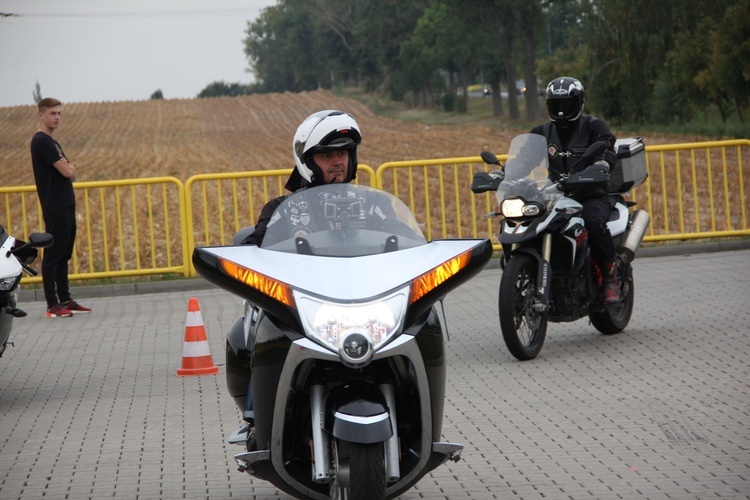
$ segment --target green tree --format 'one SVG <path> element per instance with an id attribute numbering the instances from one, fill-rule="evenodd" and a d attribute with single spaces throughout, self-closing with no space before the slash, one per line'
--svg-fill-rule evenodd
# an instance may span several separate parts
<path id="1" fill-rule="evenodd" d="M 539 33 L 542 25 L 541 4 L 537 1 L 528 1 L 520 0 L 515 4 L 518 14 L 522 54 L 521 65 L 526 87 L 525 95 L 527 115 L 527 120 L 535 120 L 539 118 L 540 112 L 537 84 L 536 57 L 538 47 Z"/>
<path id="2" fill-rule="evenodd" d="M 254 89 L 252 85 L 246 85 L 239 83 L 232 83 L 230 84 L 223 81 L 215 81 L 204 88 L 197 96 L 199 98 L 204 98 L 226 96 L 233 96 L 248 95 L 254 93 Z"/>
<path id="3" fill-rule="evenodd" d="M 451 105 L 455 104 L 454 109 L 465 112 L 467 95 L 465 90 L 468 85 L 468 76 L 471 72 L 473 48 L 473 40 L 467 29 L 466 17 L 459 14 L 456 7 L 452 3 L 438 0 L 425 10 L 411 36 L 403 42 L 401 56 L 405 63 L 412 68 L 417 67 L 424 68 L 416 76 L 414 82 L 419 87 L 412 89 L 425 95 L 424 101 L 432 102 L 432 94 L 435 90 L 444 92 L 449 99 L 444 100 L 444 108 L 452 111 Z M 444 70 L 447 76 L 447 84 L 435 89 L 432 84 L 435 81 L 433 77 L 438 70 Z M 454 100 L 459 88 L 463 89 L 458 101 Z M 422 78 L 417 77 L 421 72 Z"/>
<path id="4" fill-rule="evenodd" d="M 722 120 L 726 120 L 728 112 L 735 106 L 742 121 L 742 107 L 747 98 L 747 80 L 743 80 L 741 68 L 744 61 L 748 61 L 747 21 L 743 21 L 743 11 L 747 17 L 748 0 L 744 0 L 738 4 L 716 0 L 712 2 L 696 2 L 690 13 L 681 12 L 675 24 L 676 35 L 655 81 L 653 92 L 649 96 L 650 118 L 653 123 L 686 123 L 710 107 L 718 107 Z"/>
<path id="5" fill-rule="evenodd" d="M 266 92 L 275 92 L 313 90 L 319 85 L 319 73 L 317 69 L 323 54 L 317 50 L 315 26 L 303 5 L 303 0 L 280 0 L 278 4 L 264 9 L 258 19 L 247 26 L 245 43 L 245 52 L 260 89 Z"/>
<path id="6" fill-rule="evenodd" d="M 724 16 L 713 31 L 711 38 L 712 52 L 711 57 L 712 75 L 717 83 L 715 93 L 717 100 L 725 100 L 734 106 L 740 122 L 744 123 L 743 108 L 747 107 L 750 96 L 750 0 L 743 0 L 728 7 Z M 701 79 L 704 83 L 708 84 L 708 79 Z"/>
<path id="7" fill-rule="evenodd" d="M 161 89 L 157 89 L 156 91 L 151 94 L 150 99 L 153 100 L 160 100 L 164 99 L 164 97 Z"/>
<path id="8" fill-rule="evenodd" d="M 515 90 L 516 73 L 513 58 L 513 42 L 514 18 L 512 6 L 508 0 L 496 0 L 480 3 L 467 3 L 461 0 L 446 0 L 452 8 L 451 15 L 463 18 L 464 36 L 472 38 L 470 49 L 471 53 L 463 56 L 471 61 L 471 68 L 481 73 L 492 89 L 493 116 L 503 116 L 503 109 L 501 95 L 501 81 L 508 82 L 510 115 L 512 119 L 518 118 L 518 105 Z"/>
<path id="9" fill-rule="evenodd" d="M 710 40 L 705 38 L 711 31 L 700 28 L 700 24 L 722 16 L 731 0 L 693 0 L 687 9 L 683 0 L 663 0 L 656 2 L 649 0 L 601 0 L 582 4 L 583 20 L 589 40 L 587 52 L 588 79 L 587 95 L 607 117 L 617 122 L 641 123 L 651 115 L 649 108 L 652 96 L 665 93 L 656 91 L 657 82 L 664 82 L 662 75 L 665 70 L 665 62 L 672 50 L 683 51 L 675 39 L 685 40 L 691 36 L 690 45 L 700 49 L 696 57 L 702 58 L 704 51 L 699 44 L 711 45 Z M 687 84 L 684 73 L 680 71 L 682 76 L 680 83 Z M 691 57 L 687 52 L 679 57 Z"/>
<path id="10" fill-rule="evenodd" d="M 36 80 L 35 86 L 32 94 L 35 102 L 37 104 L 41 101 L 43 97 L 42 96 L 39 82 Z"/>
<path id="11" fill-rule="evenodd" d="M 401 100 L 411 86 L 405 83 L 408 79 L 403 76 L 408 71 L 400 57 L 401 44 L 414 30 L 420 17 L 429 4 L 429 0 L 381 0 L 373 2 L 358 2 L 356 11 L 354 24 L 352 28 L 352 52 L 358 80 L 367 91 L 384 90 L 394 99 Z"/>

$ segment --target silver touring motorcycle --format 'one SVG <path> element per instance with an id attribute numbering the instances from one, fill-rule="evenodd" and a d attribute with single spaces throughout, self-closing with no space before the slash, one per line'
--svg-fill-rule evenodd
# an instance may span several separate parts
<path id="1" fill-rule="evenodd" d="M 409 209 L 390 193 L 352 184 L 337 184 L 304 189 L 286 198 L 274 213 L 261 246 L 239 245 L 196 248 L 192 257 L 196 269 L 206 280 L 246 300 L 244 314 L 236 320 L 227 335 L 226 365 L 228 389 L 248 424 L 234 432 L 228 441 L 245 446 L 247 451 L 234 456 L 240 470 L 265 480 L 297 498 L 385 499 L 398 496 L 439 465 L 459 458 L 463 445 L 441 441 L 446 371 L 443 324 L 435 306 L 445 295 L 477 274 L 491 258 L 492 248 L 489 239 L 426 240 Z"/>

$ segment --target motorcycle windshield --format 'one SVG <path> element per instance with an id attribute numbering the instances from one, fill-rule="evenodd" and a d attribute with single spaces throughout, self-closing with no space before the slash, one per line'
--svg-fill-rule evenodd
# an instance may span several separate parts
<path id="1" fill-rule="evenodd" d="M 270 219 L 261 247 L 268 250 L 298 254 L 338 257 L 353 257 L 377 254 L 425 245 L 427 241 L 410 210 L 397 198 L 390 194 L 373 188 L 352 184 L 330 184 L 300 190 L 284 199 Z"/>
<path id="2" fill-rule="evenodd" d="M 504 179 L 496 191 L 496 195 L 499 202 L 514 196 L 520 196 L 529 201 L 551 201 L 549 200 L 562 194 L 555 189 L 549 189 L 553 184 L 548 175 L 548 155 L 546 138 L 541 135 L 528 133 L 517 136 L 512 140 L 504 169 L 505 174 Z"/>

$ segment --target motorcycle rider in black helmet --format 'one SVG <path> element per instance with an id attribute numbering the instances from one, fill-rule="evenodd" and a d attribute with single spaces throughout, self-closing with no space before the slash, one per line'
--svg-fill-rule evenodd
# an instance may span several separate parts
<path id="1" fill-rule="evenodd" d="M 603 120 L 583 113 L 585 98 L 584 88 L 580 81 L 571 77 L 559 77 L 551 81 L 546 88 L 546 105 L 550 119 L 547 123 L 533 127 L 531 133 L 542 135 L 546 138 L 548 146 L 549 174 L 552 180 L 558 180 L 561 175 L 575 173 L 586 167 L 578 161 L 589 146 L 598 141 L 603 141 L 610 145 L 601 158 L 597 159 L 605 161 L 609 166 L 610 171 L 615 166 L 616 156 L 614 148 L 615 138 Z M 603 274 L 605 304 L 614 304 L 622 298 L 617 277 L 616 253 L 611 235 L 607 224 L 613 205 L 612 199 L 604 193 L 600 195 L 577 200 L 583 205 L 582 216 L 589 234 L 589 239 L 593 257 L 597 262 Z"/>

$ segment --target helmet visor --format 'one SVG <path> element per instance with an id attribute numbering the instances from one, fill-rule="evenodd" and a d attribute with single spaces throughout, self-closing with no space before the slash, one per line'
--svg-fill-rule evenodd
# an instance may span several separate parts
<path id="1" fill-rule="evenodd" d="M 361 139 L 358 133 L 353 130 L 343 130 L 341 131 L 333 131 L 320 140 L 319 144 L 308 150 L 307 154 L 310 155 L 318 153 L 328 152 L 342 149 L 351 150 L 356 148 Z"/>
<path id="2" fill-rule="evenodd" d="M 570 97 L 572 98 L 558 99 L 547 99 L 547 107 L 549 115 L 552 120 L 574 120 L 579 117 L 581 110 L 581 105 L 579 97 Z"/>

